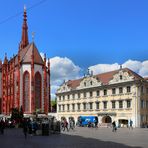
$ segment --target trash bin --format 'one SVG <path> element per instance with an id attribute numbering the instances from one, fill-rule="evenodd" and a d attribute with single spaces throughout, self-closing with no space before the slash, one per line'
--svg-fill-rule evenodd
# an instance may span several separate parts
<path id="1" fill-rule="evenodd" d="M 42 136 L 48 136 L 49 134 L 49 124 L 47 123 L 42 123 Z"/>

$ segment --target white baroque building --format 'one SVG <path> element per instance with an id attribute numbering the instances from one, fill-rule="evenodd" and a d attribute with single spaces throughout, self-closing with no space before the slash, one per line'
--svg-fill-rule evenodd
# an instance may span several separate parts
<path id="1" fill-rule="evenodd" d="M 75 122 L 79 116 L 87 116 L 91 115 L 98 116 L 99 121 L 100 125 L 106 125 L 111 124 L 114 120 L 119 125 L 123 127 L 128 125 L 129 120 L 133 120 L 133 127 L 140 127 L 144 125 L 148 124 L 148 84 L 147 79 L 142 77 L 131 70 L 127 68 L 121 69 L 96 75 L 88 75 L 80 79 L 74 80 L 70 80 L 62 84 L 59 88 L 56 93 L 57 99 L 57 108 L 58 118 L 60 119 L 63 117 L 67 118 L 71 117 L 75 118 Z"/>

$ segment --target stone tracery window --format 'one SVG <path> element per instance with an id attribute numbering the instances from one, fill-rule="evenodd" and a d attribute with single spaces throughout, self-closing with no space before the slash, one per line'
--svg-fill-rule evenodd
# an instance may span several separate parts
<path id="1" fill-rule="evenodd" d="M 35 75 L 35 110 L 40 109 L 41 109 L 41 87 L 42 81 L 41 80 L 41 76 L 39 72 L 38 71 Z"/>
<path id="2" fill-rule="evenodd" d="M 30 90 L 29 92 L 30 88 L 30 76 L 28 71 L 25 71 L 23 77 L 23 106 L 24 112 L 29 112 L 30 102 Z"/>

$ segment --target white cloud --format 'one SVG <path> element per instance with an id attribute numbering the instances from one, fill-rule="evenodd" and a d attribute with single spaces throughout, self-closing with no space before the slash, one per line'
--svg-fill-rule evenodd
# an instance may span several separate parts
<path id="1" fill-rule="evenodd" d="M 142 76 L 145 77 L 147 77 L 148 75 L 148 60 L 141 62 L 142 61 L 132 60 L 128 60 L 122 64 L 122 67 L 125 68 L 125 67 L 130 69 Z M 99 64 L 92 66 L 89 67 L 89 69 L 93 71 L 94 74 L 97 74 L 106 72 L 119 69 L 120 68 L 120 64 L 116 63 L 112 64 Z"/>
<path id="2" fill-rule="evenodd" d="M 51 71 L 51 91 L 53 98 L 54 96 L 54 94 L 59 86 L 60 85 L 62 84 L 64 80 L 76 79 L 77 78 L 80 76 L 80 72 L 81 68 L 73 63 L 74 62 L 69 59 L 70 58 L 64 57 L 65 58 L 61 57 L 54 57 L 50 59 Z"/>
<path id="3" fill-rule="evenodd" d="M 148 77 L 148 60 L 143 62 L 142 61 L 142 65 L 139 71 L 139 74 L 142 76 Z"/>
<path id="4" fill-rule="evenodd" d="M 120 68 L 118 67 L 120 67 L 118 63 L 113 63 L 115 64 L 99 64 L 92 66 L 89 67 L 90 71 L 93 71 L 93 74 L 97 74 L 106 72 L 111 71 L 118 69 Z"/>
<path id="5" fill-rule="evenodd" d="M 134 60 L 130 60 L 126 61 L 124 64 L 123 62 L 123 67 L 126 67 L 134 71 L 135 72 L 139 73 L 139 71 L 142 66 L 142 62 Z"/>

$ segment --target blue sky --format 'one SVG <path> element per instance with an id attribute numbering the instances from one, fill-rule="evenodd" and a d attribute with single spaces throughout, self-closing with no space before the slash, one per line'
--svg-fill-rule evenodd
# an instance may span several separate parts
<path id="1" fill-rule="evenodd" d="M 46 52 L 49 57 L 59 56 L 64 57 L 68 57 L 78 65 L 84 68 L 99 63 L 112 63 L 116 62 L 121 63 L 129 59 L 139 60 L 142 61 L 147 59 L 148 55 L 148 8 L 148 1 L 138 0 L 139 1 L 133 0 L 89 0 L 46 0 L 41 4 L 35 7 L 27 12 L 28 16 L 29 37 L 31 42 L 31 32 L 35 31 L 35 42 L 37 46 L 41 52 Z M 7 52 L 9 57 L 18 50 L 18 44 L 21 37 L 22 15 L 18 15 L 18 16 L 4 23 L 0 24 L 0 42 L 1 40 L 0 49 L 2 51 Z M 23 10 L 23 6 L 25 3 L 28 8 L 35 4 L 42 0 L 20 0 L 22 1 L 14 0 L 6 0 L 1 2 L 0 17 L 1 22 L 7 18 L 20 12 Z M 3 59 L 5 53 L 1 53 L 0 58 Z"/>
<path id="2" fill-rule="evenodd" d="M 23 18 L 21 14 L 4 22 L 3 21 L 10 17 L 22 12 L 24 4 L 29 8 L 35 5 L 38 5 L 27 11 L 28 18 L 29 38 L 31 43 L 31 33 L 35 31 L 35 42 L 40 52 L 46 53 L 49 58 L 60 57 L 53 59 L 54 63 L 55 59 L 60 61 L 59 59 L 64 60 L 73 65 L 74 69 L 77 68 L 76 73 L 82 70 L 83 71 L 89 67 L 100 64 L 107 64 L 112 67 L 121 64 L 131 67 L 137 72 L 144 75 L 148 75 L 148 71 L 145 74 L 145 70 L 136 69 L 133 65 L 135 65 L 135 61 L 139 63 L 139 68 L 143 63 L 145 69 L 148 69 L 148 64 L 145 64 L 148 58 L 148 0 L 20 0 L 1 0 L 0 19 L 0 52 L 1 50 L 0 58 L 4 60 L 4 54 L 6 51 L 9 58 L 18 51 L 18 47 L 21 37 L 22 20 Z M 71 78 L 77 77 L 77 73 L 72 76 L 74 77 L 68 76 Z M 115 68 L 108 68 L 111 70 Z M 41 2 L 41 5 L 37 4 Z M 65 77 L 67 76 L 65 72 Z"/>

